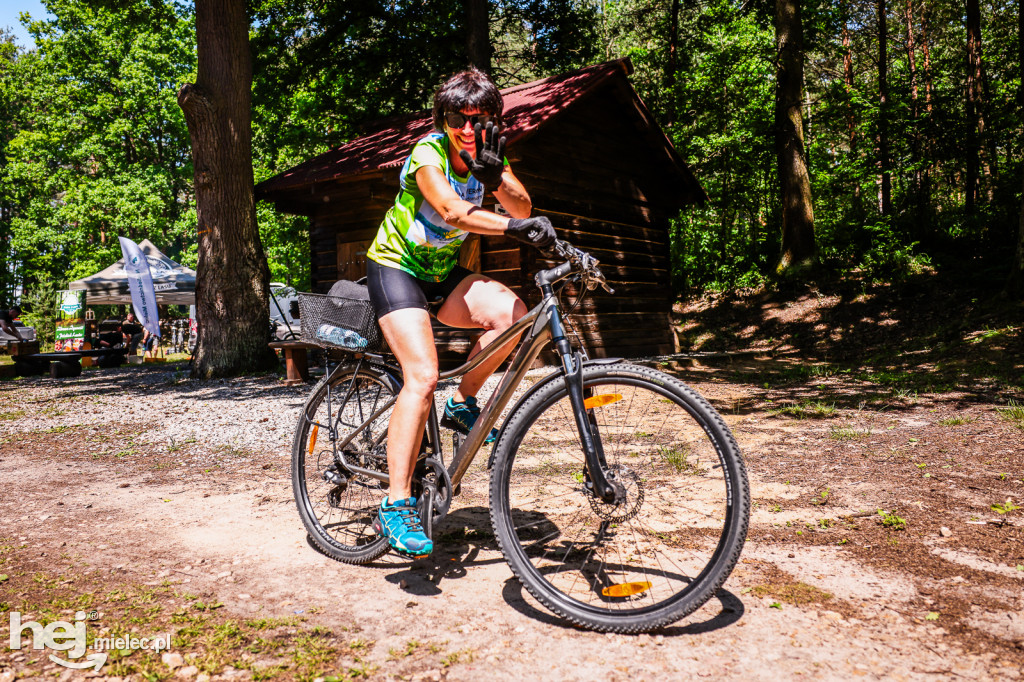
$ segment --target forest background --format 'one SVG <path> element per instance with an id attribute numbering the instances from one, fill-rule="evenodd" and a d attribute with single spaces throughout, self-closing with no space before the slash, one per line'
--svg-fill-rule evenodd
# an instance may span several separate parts
<path id="1" fill-rule="evenodd" d="M 451 72 L 482 61 L 502 88 L 606 60 L 629 56 L 636 70 L 631 81 L 710 196 L 707 206 L 685 210 L 672 224 L 673 285 L 679 294 L 760 285 L 783 271 L 803 276 L 857 272 L 888 282 L 928 270 L 959 271 L 973 279 L 1004 282 L 1019 295 L 1024 232 L 1021 198 L 1024 125 L 1024 11 L 1019 0 L 855 0 L 794 2 L 790 0 L 468 0 L 447 3 L 395 0 L 250 0 L 250 43 L 253 62 L 253 166 L 257 182 L 352 138 L 371 120 L 428 107 L 435 87 Z M 21 16 L 36 45 L 29 51 L 0 26 L 0 298 L 42 299 L 65 282 L 98 271 L 121 256 L 116 236 L 151 240 L 184 265 L 196 266 L 196 209 L 188 130 L 176 97 L 181 85 L 197 79 L 195 20 L 193 3 L 158 0 L 43 0 L 50 17 Z M 309 289 L 308 223 L 260 203 L 256 219 L 273 280 Z M 794 192 L 782 153 L 785 89 L 795 94 L 793 142 L 806 184 Z M 795 227 L 783 208 L 800 204 L 806 241 L 796 263 L 784 261 L 783 233 Z"/>

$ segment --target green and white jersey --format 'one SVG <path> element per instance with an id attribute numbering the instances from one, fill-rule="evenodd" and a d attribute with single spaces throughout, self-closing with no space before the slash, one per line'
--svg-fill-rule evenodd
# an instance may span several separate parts
<path id="1" fill-rule="evenodd" d="M 459 249 L 469 233 L 447 224 L 424 198 L 416 183 L 416 172 L 423 166 L 435 166 L 441 170 L 451 186 L 460 197 L 478 206 L 482 204 L 484 188 L 477 178 L 456 176 L 448 155 L 449 142 L 446 133 L 432 132 L 417 142 L 402 169 L 400 179 L 401 188 L 394 205 L 388 211 L 366 256 L 381 265 L 399 269 L 425 281 L 439 282 L 444 280 L 457 263 Z"/>

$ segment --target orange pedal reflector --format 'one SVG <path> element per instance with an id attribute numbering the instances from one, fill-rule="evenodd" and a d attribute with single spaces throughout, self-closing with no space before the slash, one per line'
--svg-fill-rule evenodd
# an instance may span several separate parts
<path id="1" fill-rule="evenodd" d="M 622 394 L 603 394 L 590 397 L 585 399 L 584 404 L 585 409 L 589 410 L 594 408 L 611 404 L 619 401 L 623 399 Z"/>
<path id="2" fill-rule="evenodd" d="M 308 451 L 311 455 L 314 451 L 318 434 L 318 425 L 314 424 L 312 432 L 309 441 Z"/>
<path id="3" fill-rule="evenodd" d="M 651 582 L 629 582 L 608 586 L 602 590 L 602 594 L 607 597 L 627 597 L 642 593 L 651 588 Z"/>

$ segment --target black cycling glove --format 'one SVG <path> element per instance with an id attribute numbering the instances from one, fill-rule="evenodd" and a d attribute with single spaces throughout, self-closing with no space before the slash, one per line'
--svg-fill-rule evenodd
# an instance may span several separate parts
<path id="1" fill-rule="evenodd" d="M 468 167 L 471 174 L 490 192 L 496 191 L 501 185 L 504 166 L 504 149 L 506 141 L 505 137 L 498 137 L 499 127 L 491 122 L 487 122 L 486 141 L 481 140 L 481 126 L 478 122 L 474 127 L 474 132 L 477 154 L 476 159 L 472 158 L 466 150 L 460 150 L 460 156 Z"/>
<path id="2" fill-rule="evenodd" d="M 547 247 L 555 241 L 556 235 L 550 220 L 546 217 L 541 216 L 523 219 L 511 218 L 506 229 L 506 234 L 526 244 L 541 248 Z"/>

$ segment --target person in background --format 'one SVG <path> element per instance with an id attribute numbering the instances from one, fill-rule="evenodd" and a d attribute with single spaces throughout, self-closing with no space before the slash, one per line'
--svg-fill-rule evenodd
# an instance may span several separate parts
<path id="1" fill-rule="evenodd" d="M 14 321 L 22 312 L 20 306 L 14 305 L 7 309 L 0 310 L 0 328 L 6 333 L 15 337 L 19 342 L 24 340 L 20 333 L 14 325 Z"/>
<path id="2" fill-rule="evenodd" d="M 121 329 L 126 341 L 129 345 L 129 353 L 134 355 L 139 344 L 144 339 L 143 326 L 136 321 L 133 313 L 129 312 L 125 320 L 122 324 Z"/>
<path id="3" fill-rule="evenodd" d="M 159 337 L 153 335 L 147 328 L 143 328 L 142 343 L 144 353 L 155 349 L 159 341 Z"/>

